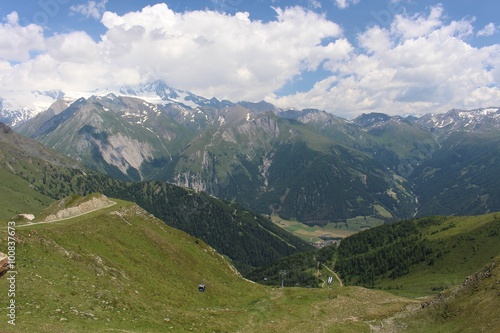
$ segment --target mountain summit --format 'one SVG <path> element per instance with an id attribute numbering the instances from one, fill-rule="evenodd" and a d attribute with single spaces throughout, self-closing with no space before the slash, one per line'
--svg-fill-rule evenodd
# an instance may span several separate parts
<path id="1" fill-rule="evenodd" d="M 189 91 L 176 89 L 161 80 L 142 84 L 102 89 L 95 89 L 91 91 L 82 91 L 78 92 L 72 91 L 32 91 L 28 92 L 12 91 L 4 96 L 0 96 L 0 121 L 12 126 L 17 126 L 48 109 L 54 102 L 63 100 L 68 101 L 73 101 L 82 98 L 88 98 L 92 96 L 105 96 L 109 94 L 113 94 L 117 96 L 124 96 L 140 98 L 151 103 L 162 105 L 169 104 L 177 104 L 185 108 L 210 107 L 214 107 L 219 108 L 232 106 L 235 104 L 226 100 L 220 101 L 214 97 L 210 99 L 196 95 Z"/>
<path id="2" fill-rule="evenodd" d="M 228 101 L 220 101 L 215 98 L 209 99 L 196 95 L 186 90 L 175 89 L 163 81 L 158 80 L 154 82 L 132 86 L 125 86 L 120 88 L 119 92 L 121 95 L 138 97 L 153 103 L 162 104 L 176 103 L 186 107 L 193 108 L 205 106 L 219 107 L 235 105 Z"/>

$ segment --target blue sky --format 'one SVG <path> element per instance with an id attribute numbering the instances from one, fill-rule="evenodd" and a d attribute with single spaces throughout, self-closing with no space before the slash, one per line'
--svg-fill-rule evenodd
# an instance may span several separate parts
<path id="1" fill-rule="evenodd" d="M 235 101 L 264 99 L 279 106 L 301 108 L 316 107 L 347 118 L 369 112 L 408 115 L 443 112 L 451 108 L 473 108 L 500 105 L 500 23 L 498 17 L 500 2 L 491 0 L 447 0 L 443 1 L 417 0 L 284 0 L 138 1 L 106 0 L 87 1 L 51 0 L 26 0 L 21 2 L 0 1 L 0 96 L 4 97 L 10 89 L 41 90 L 59 89 L 73 93 L 161 79 L 175 87 L 189 90 L 206 97 L 226 98 Z"/>

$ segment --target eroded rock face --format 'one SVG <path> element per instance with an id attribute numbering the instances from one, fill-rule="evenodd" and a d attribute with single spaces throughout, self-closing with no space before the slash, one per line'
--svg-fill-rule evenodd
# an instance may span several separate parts
<path id="1" fill-rule="evenodd" d="M 102 195 L 83 202 L 77 205 L 77 206 L 65 208 L 58 211 L 53 214 L 48 215 L 44 220 L 44 222 L 49 222 L 62 219 L 74 217 L 76 216 L 113 205 L 115 202 L 109 199 L 105 195 Z"/>
<path id="2" fill-rule="evenodd" d="M 8 259 L 7 255 L 1 252 L 0 253 L 0 277 L 7 273 L 7 272 L 9 269 Z"/>

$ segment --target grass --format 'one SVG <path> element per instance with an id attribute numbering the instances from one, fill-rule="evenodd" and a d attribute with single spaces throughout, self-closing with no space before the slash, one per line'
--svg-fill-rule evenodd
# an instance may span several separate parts
<path id="1" fill-rule="evenodd" d="M 392 214 L 383 207 L 380 205 L 374 205 L 374 208 L 380 216 L 387 218 L 391 218 L 393 217 Z"/>
<path id="2" fill-rule="evenodd" d="M 435 299 L 427 306 L 413 315 L 403 320 L 408 332 L 498 332 L 500 329 L 500 308 L 498 305 L 498 298 L 500 294 L 500 256 L 497 256 L 478 273 L 470 277 L 466 283 L 445 292 Z"/>
<path id="3" fill-rule="evenodd" d="M 370 332 L 369 324 L 392 315 L 414 301 L 383 292 L 356 287 L 314 289 L 265 287 L 243 279 L 225 259 L 201 241 L 178 230 L 169 227 L 132 203 L 114 199 L 116 205 L 63 221 L 16 228 L 17 245 L 16 249 L 17 269 L 19 273 L 16 277 L 16 332 L 162 332 L 166 331 L 179 332 L 302 332 L 306 331 L 325 332 Z M 0 228 L 0 251 L 5 252 L 6 229 Z M 6 277 L 0 279 L 0 291 L 8 290 Z M 201 282 L 207 285 L 207 292 L 199 293 L 197 287 Z M 5 308 L 9 300 L 2 296 L 0 307 Z"/>
<path id="4" fill-rule="evenodd" d="M 6 221 L 18 214 L 27 213 L 37 215 L 54 200 L 34 190 L 27 181 L 13 174 L 4 168 L 0 167 L 0 221 Z"/>

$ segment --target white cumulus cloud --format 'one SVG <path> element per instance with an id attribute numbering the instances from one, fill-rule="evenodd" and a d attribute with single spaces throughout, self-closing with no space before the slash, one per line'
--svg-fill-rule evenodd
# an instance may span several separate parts
<path id="1" fill-rule="evenodd" d="M 332 57 L 341 58 L 346 51 L 345 42 L 336 41 L 342 37 L 341 28 L 321 15 L 300 7 L 275 8 L 276 19 L 266 23 L 251 20 L 248 13 L 242 12 L 231 15 L 208 10 L 177 13 L 163 3 L 122 15 L 105 11 L 101 21 L 108 31 L 96 42 L 82 30 L 43 38 L 43 28 L 36 26 L 20 27 L 15 19 L 5 25 L 6 29 L 15 30 L 10 36 L 20 35 L 27 29 L 36 31 L 30 38 L 38 42 L 29 44 L 29 38 L 19 38 L 25 43 L 15 60 L 23 60 L 23 64 L 11 66 L 0 75 L 1 84 L 29 89 L 59 89 L 79 91 L 98 88 L 111 87 L 162 79 L 176 87 L 190 90 L 203 96 L 243 100 L 260 100 L 271 91 L 275 91 L 304 71 L 317 69 L 324 60 Z M 39 54 L 29 57 L 29 50 L 38 44 Z M 324 39 L 333 40 L 329 43 L 322 43 Z M 6 46 L 4 54 L 11 54 Z M 17 43 L 9 48 L 13 51 Z M 45 81 L 38 80 L 45 75 Z M 12 60 L 11 56 L 2 59 Z"/>
<path id="2" fill-rule="evenodd" d="M 479 31 L 477 32 L 477 36 L 491 36 L 498 32 L 500 29 L 500 27 L 496 26 L 494 23 L 489 23 Z"/>
<path id="3" fill-rule="evenodd" d="M 18 14 L 14 12 L 6 16 L 5 23 L 0 24 L 0 59 L 11 61 L 26 61 L 30 59 L 30 52 L 44 51 L 45 45 L 43 35 L 43 30 L 41 27 L 34 24 L 30 24 L 26 26 L 20 26 Z"/>
<path id="4" fill-rule="evenodd" d="M 301 7 L 275 8 L 275 19 L 268 22 L 253 20 L 247 12 L 230 14 L 207 10 L 176 12 L 163 3 L 122 15 L 108 11 L 102 14 L 101 21 L 106 30 L 97 41 L 81 30 L 45 36 L 42 27 L 32 24 L 21 27 L 16 13 L 9 14 L 0 25 L 0 96 L 4 96 L 5 89 L 38 90 L 88 91 L 162 79 L 175 87 L 188 90 L 209 98 L 214 96 L 220 99 L 258 101 L 264 99 L 281 107 L 319 108 L 350 119 L 363 112 L 378 112 L 420 115 L 425 113 L 445 111 L 452 108 L 469 108 L 497 105 L 500 100 L 500 44 L 474 48 L 469 42 L 474 37 L 473 20 L 448 21 L 443 6 L 433 6 L 426 13 L 394 15 L 388 25 L 370 27 L 358 34 L 355 40 L 349 40 L 338 24 L 319 14 Z M 295 82 L 307 73 L 321 71 L 324 78 L 307 91 L 281 96 L 277 95 L 287 84 Z"/>
<path id="5" fill-rule="evenodd" d="M 344 9 L 352 5 L 359 3 L 360 0 L 335 0 L 334 2 L 337 7 L 341 9 Z"/>
<path id="6" fill-rule="evenodd" d="M 316 85 L 309 91 L 281 97 L 273 95 L 268 96 L 268 100 L 282 107 L 318 107 L 349 118 L 364 112 L 382 112 L 390 114 L 405 114 L 420 115 L 432 112 L 442 112 L 455 107 L 471 108 L 489 105 L 498 105 L 500 94 L 499 80 L 500 66 L 500 44 L 479 48 L 473 47 L 466 42 L 466 37 L 471 35 L 473 30 L 472 23 L 465 20 L 443 23 L 443 8 L 439 6 L 431 9 L 429 15 L 397 15 L 388 30 L 375 26 L 358 35 L 358 42 L 362 49 L 352 53 L 348 61 L 336 62 L 330 68 L 332 75 Z"/>
<path id="7" fill-rule="evenodd" d="M 164 3 L 122 16 L 107 11 L 103 17 L 102 22 L 108 30 L 101 43 L 102 48 L 115 65 L 123 67 L 137 68 L 138 73 L 143 79 L 163 78 L 173 85 L 207 95 L 235 99 L 252 99 L 261 98 L 270 91 L 278 89 L 290 79 L 304 70 L 314 70 L 327 56 L 323 54 L 331 45 L 322 46 L 321 41 L 325 38 L 337 38 L 341 36 L 341 27 L 322 16 L 298 7 L 284 9 L 276 8 L 276 20 L 266 23 L 249 20 L 249 13 L 238 13 L 231 15 L 210 11 L 194 11 L 181 14 L 173 11 Z"/>
<path id="8" fill-rule="evenodd" d="M 85 4 L 82 4 L 74 5 L 70 7 L 70 11 L 74 13 L 78 13 L 88 18 L 100 19 L 105 11 L 106 4 L 108 0 L 103 0 L 99 1 L 89 1 Z"/>

